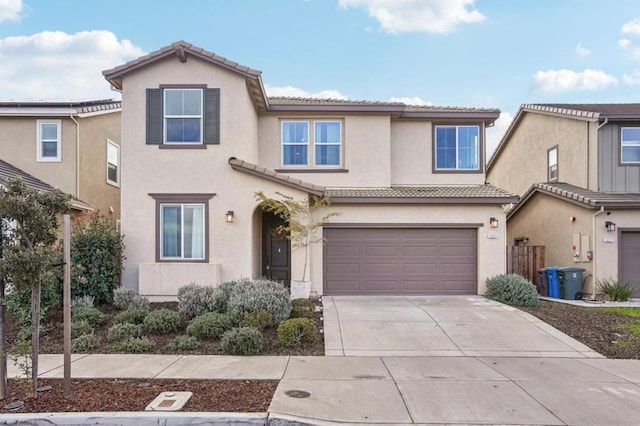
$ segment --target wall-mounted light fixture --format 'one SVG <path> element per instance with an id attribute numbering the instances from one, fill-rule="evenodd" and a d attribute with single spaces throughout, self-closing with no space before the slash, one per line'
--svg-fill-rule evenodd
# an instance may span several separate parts
<path id="1" fill-rule="evenodd" d="M 606 229 L 611 232 L 616 230 L 616 225 L 615 223 L 610 221 L 606 221 L 605 224 Z"/>
<path id="2" fill-rule="evenodd" d="M 498 228 L 498 226 L 499 222 L 497 218 L 493 217 L 491 217 L 489 221 L 490 228 Z"/>
<path id="3" fill-rule="evenodd" d="M 233 223 L 234 221 L 234 212 L 230 210 L 231 211 L 227 211 L 226 216 L 226 222 L 229 223 Z"/>

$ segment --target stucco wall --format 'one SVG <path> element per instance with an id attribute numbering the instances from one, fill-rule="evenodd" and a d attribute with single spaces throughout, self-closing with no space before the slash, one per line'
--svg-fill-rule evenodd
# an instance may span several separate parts
<path id="1" fill-rule="evenodd" d="M 37 117 L 0 117 L 0 158 L 53 186 L 69 194 L 76 195 L 76 126 L 69 118 L 59 117 L 47 117 L 46 120 L 61 120 L 62 124 L 61 132 L 62 144 L 62 162 L 36 162 L 37 136 Z"/>
<path id="2" fill-rule="evenodd" d="M 455 185 L 459 184 L 469 185 L 482 184 L 486 181 L 484 173 L 433 173 L 433 128 L 432 123 L 424 121 L 413 121 L 393 120 L 391 127 L 391 183 L 396 186 L 409 185 Z"/>
<path id="3" fill-rule="evenodd" d="M 388 187 L 391 181 L 390 160 L 390 119 L 388 115 L 312 114 L 298 114 L 285 113 L 277 115 L 270 114 L 261 116 L 259 130 L 260 165 L 270 169 L 300 169 L 309 167 L 282 167 L 281 156 L 281 119 L 298 119 L 318 120 L 335 119 L 344 121 L 343 133 L 344 137 L 342 150 L 343 158 L 343 167 L 348 173 L 332 173 L 320 172 L 290 173 L 294 177 L 321 185 L 333 187 Z M 309 144 L 309 150 L 313 149 L 313 144 Z"/>
<path id="4" fill-rule="evenodd" d="M 106 172 L 107 148 L 107 138 L 120 146 L 121 130 L 120 124 L 121 112 L 115 112 L 82 118 L 78 118 L 80 125 L 80 189 L 78 197 L 114 220 L 120 219 L 120 188 L 107 183 Z M 114 210 L 110 214 L 110 208 Z"/>
<path id="5" fill-rule="evenodd" d="M 559 174 L 558 181 L 588 188 L 587 176 L 590 162 L 593 171 L 594 164 L 589 157 L 587 139 L 594 143 L 593 132 L 589 126 L 589 122 L 548 115 L 533 113 L 524 113 L 522 120 L 511 135 L 510 139 L 492 165 L 487 175 L 487 180 L 492 184 L 518 195 L 524 194 L 533 183 L 547 182 L 547 150 L 558 144 L 558 168 Z"/>

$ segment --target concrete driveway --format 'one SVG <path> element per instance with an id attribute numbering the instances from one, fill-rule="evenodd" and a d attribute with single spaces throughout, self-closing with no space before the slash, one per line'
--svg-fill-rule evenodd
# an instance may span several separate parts
<path id="1" fill-rule="evenodd" d="M 324 315 L 325 352 L 327 356 L 450 356 L 603 358 L 600 354 L 529 314 L 509 306 L 478 296 L 324 296 L 322 300 Z"/>

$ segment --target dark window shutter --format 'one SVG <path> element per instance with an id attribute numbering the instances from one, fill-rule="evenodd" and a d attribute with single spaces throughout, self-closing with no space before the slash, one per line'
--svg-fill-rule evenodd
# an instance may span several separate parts
<path id="1" fill-rule="evenodd" d="M 146 144 L 163 144 L 163 93 L 162 89 L 146 89 Z"/>
<path id="2" fill-rule="evenodd" d="M 205 98 L 204 139 L 205 144 L 220 144 L 220 88 L 205 89 Z"/>

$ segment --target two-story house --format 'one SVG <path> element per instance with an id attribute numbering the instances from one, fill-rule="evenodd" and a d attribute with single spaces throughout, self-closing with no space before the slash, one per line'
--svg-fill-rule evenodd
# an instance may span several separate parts
<path id="1" fill-rule="evenodd" d="M 545 246 L 546 265 L 585 268 L 583 292 L 592 297 L 598 292 L 596 281 L 604 279 L 619 279 L 634 283 L 636 287 L 635 296 L 640 296 L 640 104 L 523 104 L 487 165 L 487 181 L 522 196 L 521 200 L 508 214 L 508 242 L 515 245 L 524 244 Z"/>
<path id="2" fill-rule="evenodd" d="M 305 263 L 303 250 L 290 250 L 289 241 L 277 231 L 278 219 L 262 211 L 254 194 L 259 191 L 276 198 L 276 192 L 302 200 L 313 195 L 329 195 L 332 204 L 326 210 L 340 213 L 322 226 L 326 243 L 313 245 L 308 260 L 314 294 L 483 294 L 486 278 L 505 272 L 505 215 L 502 206 L 517 201 L 516 197 L 484 182 L 485 129 L 500 115 L 497 109 L 415 107 L 397 103 L 267 97 L 259 72 L 182 41 L 104 72 L 105 78 L 122 93 L 122 226 L 126 239 L 125 285 L 157 300 L 175 297 L 178 288 L 191 282 L 210 286 L 241 277 L 269 276 L 286 281 L 301 278 Z"/>
<path id="3" fill-rule="evenodd" d="M 60 189 L 85 203 L 115 220 L 120 220 L 120 102 L 111 100 L 77 102 L 0 102 L 0 159 L 20 170 L 53 187 Z"/>

